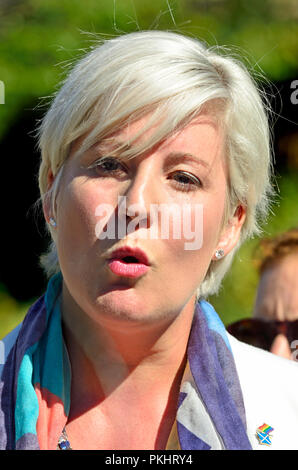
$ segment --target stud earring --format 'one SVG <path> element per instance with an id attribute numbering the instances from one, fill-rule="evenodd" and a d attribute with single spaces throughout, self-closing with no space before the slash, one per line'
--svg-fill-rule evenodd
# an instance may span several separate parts
<path id="1" fill-rule="evenodd" d="M 223 249 L 217 249 L 215 252 L 215 256 L 217 260 L 218 260 L 224 257 L 224 253 L 225 254 Z"/>
<path id="2" fill-rule="evenodd" d="M 54 226 L 52 227 L 57 227 L 57 224 L 54 218 L 52 217 L 50 217 L 49 221 L 50 225 Z"/>

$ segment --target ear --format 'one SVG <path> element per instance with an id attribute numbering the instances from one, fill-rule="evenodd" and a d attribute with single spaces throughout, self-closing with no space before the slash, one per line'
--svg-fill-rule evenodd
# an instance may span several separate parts
<path id="1" fill-rule="evenodd" d="M 216 247 L 216 250 L 223 250 L 224 256 L 228 254 L 236 245 L 240 237 L 241 230 L 246 217 L 246 209 L 243 205 L 238 205 L 233 215 L 229 220 L 227 224 L 224 228 L 222 232 L 219 240 Z M 213 260 L 218 260 L 214 253 Z"/>
<path id="2" fill-rule="evenodd" d="M 54 176 L 52 171 L 50 168 L 47 175 L 47 191 L 44 197 L 42 205 L 43 209 L 44 217 L 48 223 L 52 214 L 52 209 L 51 196 L 48 192 L 51 188 L 53 184 L 54 180 Z"/>

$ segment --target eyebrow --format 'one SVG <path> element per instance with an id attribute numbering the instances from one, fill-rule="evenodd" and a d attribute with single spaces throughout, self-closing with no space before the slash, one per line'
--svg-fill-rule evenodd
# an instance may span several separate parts
<path id="1" fill-rule="evenodd" d="M 190 162 L 205 167 L 206 169 L 210 169 L 211 165 L 203 159 L 197 156 L 187 152 L 175 151 L 169 153 L 166 157 L 166 167 L 177 164 Z M 91 148 L 96 148 L 100 151 L 110 150 L 112 152 L 117 152 L 121 147 L 125 147 L 127 151 L 133 147 L 125 141 L 122 141 L 116 138 L 114 138 L 109 141 L 109 139 L 105 139 L 99 143 L 94 144 Z M 107 147 L 111 147 L 110 149 Z"/>
<path id="2" fill-rule="evenodd" d="M 180 152 L 172 152 L 167 155 L 166 160 L 166 165 L 173 164 L 177 164 L 183 162 L 189 162 L 201 165 L 208 169 L 210 168 L 210 164 L 201 158 L 190 153 Z"/>
<path id="3" fill-rule="evenodd" d="M 122 141 L 116 138 L 105 138 L 105 139 L 92 145 L 91 148 L 96 148 L 100 150 L 104 150 L 109 149 L 107 150 L 115 151 L 124 147 L 125 148 L 129 150 L 132 148 L 131 145 L 124 141 Z"/>

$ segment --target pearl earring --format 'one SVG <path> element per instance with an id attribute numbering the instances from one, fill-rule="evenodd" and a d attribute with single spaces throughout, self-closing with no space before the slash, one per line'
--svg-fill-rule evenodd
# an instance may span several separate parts
<path id="1" fill-rule="evenodd" d="M 52 227 L 57 227 L 57 224 L 54 218 L 52 217 L 50 217 L 49 221 L 50 225 L 54 226 Z"/>
<path id="2" fill-rule="evenodd" d="M 224 257 L 224 253 L 225 254 L 223 249 L 217 249 L 215 252 L 215 256 L 217 260 L 218 260 Z"/>

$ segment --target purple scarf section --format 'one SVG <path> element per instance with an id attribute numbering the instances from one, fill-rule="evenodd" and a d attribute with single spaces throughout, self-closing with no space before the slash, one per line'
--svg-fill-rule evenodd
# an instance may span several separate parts
<path id="1" fill-rule="evenodd" d="M 188 360 L 193 378 L 200 396 L 223 443 L 225 449 L 234 450 L 252 450 L 251 446 L 246 433 L 246 423 L 245 412 L 242 394 L 234 360 L 231 349 L 227 347 L 228 340 L 222 324 L 217 316 L 217 326 L 210 328 L 203 312 L 211 311 L 213 318 L 217 315 L 209 303 L 204 301 L 197 304 L 188 345 Z M 184 449 L 190 450 L 194 448 L 203 450 L 210 447 L 203 441 L 199 442 L 196 436 L 191 436 L 181 428 L 179 435 L 181 441 L 185 435 L 186 441 L 181 443 Z M 190 447 L 187 441 L 187 436 L 191 438 Z"/>

